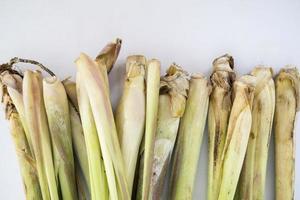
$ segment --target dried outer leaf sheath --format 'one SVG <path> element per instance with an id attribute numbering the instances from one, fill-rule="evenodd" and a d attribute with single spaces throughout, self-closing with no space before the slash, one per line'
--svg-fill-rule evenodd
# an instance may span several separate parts
<path id="1" fill-rule="evenodd" d="M 266 171 L 266 167 L 268 155 L 268 148 L 270 140 L 273 119 L 275 106 L 275 89 L 274 82 L 272 78 L 273 74 L 271 68 L 264 67 L 260 66 L 253 69 L 251 74 L 257 78 L 252 109 L 252 123 L 250 135 L 248 142 L 246 155 L 244 161 L 242 171 L 240 177 L 238 190 L 236 192 L 240 194 L 238 194 L 240 199 L 264 199 L 265 181 Z"/>
<path id="2" fill-rule="evenodd" d="M 31 200 L 38 199 L 42 199 L 42 196 L 38 179 L 35 161 L 30 152 L 30 150 L 25 134 L 24 130 L 21 123 L 19 115 L 16 113 L 12 113 L 9 118 L 10 124 L 10 130 L 15 146 L 16 151 L 20 166 L 21 174 L 23 181 L 26 199 Z"/>
<path id="3" fill-rule="evenodd" d="M 24 73 L 23 86 L 23 96 L 26 120 L 32 141 L 34 153 L 36 160 L 38 175 L 41 188 L 42 195 L 44 200 L 52 199 L 57 200 L 59 199 L 56 182 L 56 178 L 53 163 L 50 135 L 49 132 L 44 104 L 43 97 L 41 73 L 37 72 L 27 71 Z"/>
<path id="4" fill-rule="evenodd" d="M 77 111 L 79 110 L 77 97 L 76 88 L 76 83 L 72 81 L 71 81 L 68 79 L 64 80 L 62 82 L 64 86 L 66 93 L 68 97 L 68 98 L 72 104 L 76 109 Z"/>
<path id="5" fill-rule="evenodd" d="M 294 199 L 294 192 L 295 170 L 295 143 L 294 130 L 295 118 L 296 114 L 299 109 L 299 74 L 297 69 L 290 66 L 286 68 L 282 69 L 277 76 L 275 82 L 276 91 L 276 95 L 275 124 L 275 155 L 276 187 L 276 200 L 290 200 Z"/>
<path id="6" fill-rule="evenodd" d="M 209 109 L 208 114 L 209 146 L 209 155 L 208 178 L 208 200 L 217 200 L 221 181 L 222 162 L 221 159 L 224 147 L 228 123 L 230 113 L 232 104 L 232 89 L 233 83 L 235 79 L 235 73 L 233 70 L 233 58 L 227 54 L 215 59 L 213 63 L 213 72 L 210 78 L 212 83 L 212 92 L 210 96 Z"/>
<path id="7" fill-rule="evenodd" d="M 239 176 L 242 168 L 244 157 L 245 157 L 248 140 L 250 134 L 252 117 L 251 116 L 251 112 L 253 100 L 255 84 L 256 78 L 249 75 L 245 75 L 238 79 L 234 84 L 234 99 L 230 115 L 226 137 L 224 149 L 222 157 L 223 166 L 222 171 L 222 177 L 219 195 L 218 199 L 222 200 L 226 199 L 231 200 L 235 197 L 234 196 L 238 182 Z"/>
<path id="8" fill-rule="evenodd" d="M 95 60 L 96 63 L 103 77 L 106 87 L 106 91 L 109 95 L 109 82 L 108 78 L 107 73 L 109 73 L 113 67 L 117 59 L 119 52 L 121 48 L 122 40 L 118 38 L 113 42 L 109 43 L 101 50 L 101 51 L 97 56 Z"/>
<path id="9" fill-rule="evenodd" d="M 107 72 L 109 73 L 111 70 L 116 61 L 119 54 L 121 48 L 122 40 L 118 38 L 115 41 L 110 43 L 105 46 L 97 56 L 95 60 L 96 62 L 99 66 L 103 66 L 104 65 Z"/>
<path id="10" fill-rule="evenodd" d="M 154 147 L 154 157 L 152 169 L 151 185 L 150 190 L 150 199 L 160 199 L 162 193 L 165 180 L 166 173 L 169 166 L 174 145 L 176 140 L 180 119 L 184 113 L 186 101 L 187 93 L 189 86 L 188 74 L 182 70 L 183 69 L 175 64 L 172 64 L 167 71 L 167 74 L 161 78 L 160 89 L 159 104 L 156 135 Z"/>
<path id="11" fill-rule="evenodd" d="M 139 149 L 144 134 L 145 122 L 145 71 L 146 59 L 144 56 L 140 56 L 130 56 L 127 58 L 126 69 L 126 79 L 124 85 L 123 93 L 118 105 L 115 116 L 117 129 L 122 153 L 124 158 L 125 165 L 127 176 L 129 191 L 131 194 L 132 189 L 136 166 Z"/>
<path id="12" fill-rule="evenodd" d="M 142 178 L 143 176 L 142 187 L 142 199 L 147 200 L 149 197 L 150 185 L 151 181 L 151 177 L 153 158 L 154 143 L 157 124 L 158 103 L 159 99 L 160 72 L 160 61 L 153 59 L 147 62 L 146 77 L 146 113 L 145 138 L 144 160 L 143 169 L 143 173 Z"/>
<path id="13" fill-rule="evenodd" d="M 48 122 L 53 146 L 54 160 L 55 171 L 58 173 L 58 179 L 63 199 L 70 199 L 77 200 L 77 191 L 75 177 L 75 169 L 73 153 L 72 144 L 71 128 L 70 119 L 68 99 L 63 84 L 55 77 L 48 77 L 43 80 L 43 88 L 44 102 L 47 115 Z"/>
<path id="14" fill-rule="evenodd" d="M 2 83 L 5 88 L 5 89 L 9 96 L 9 98 L 13 103 L 18 113 L 24 129 L 26 137 L 27 140 L 30 148 L 30 151 L 33 156 L 34 157 L 32 144 L 30 135 L 26 121 L 24 109 L 23 97 L 22 94 L 22 77 L 18 74 L 13 73 L 8 70 L 1 73 L 0 78 Z M 9 115 L 8 111 L 7 113 L 6 111 L 7 115 Z"/>
<path id="15" fill-rule="evenodd" d="M 99 140 L 94 119 L 92 113 L 90 102 L 83 83 L 80 74 L 77 74 L 77 85 L 76 83 L 78 97 L 79 109 L 81 117 L 82 126 L 84 134 L 86 144 L 88 161 L 89 169 L 89 176 L 91 191 L 91 196 L 92 200 L 103 199 L 109 199 L 106 176 L 105 173 L 104 164 L 102 160 L 102 153 L 100 147 Z"/>
<path id="16" fill-rule="evenodd" d="M 194 74 L 191 78 L 189 86 L 189 91 L 184 114 L 180 122 L 180 124 L 177 141 L 175 146 L 171 177 L 171 189 L 170 187 L 171 194 L 170 198 L 178 200 L 187 199 L 192 199 L 193 188 L 197 169 L 198 161 L 206 119 L 211 88 L 208 82 L 205 77 L 199 74 Z"/>
<path id="17" fill-rule="evenodd" d="M 128 190 L 126 172 L 125 173 L 124 163 L 119 143 L 115 124 L 114 120 L 108 91 L 108 87 L 103 76 L 107 76 L 107 73 L 103 74 L 98 68 L 96 62 L 95 62 L 85 54 L 81 54 L 77 61 L 76 61 L 78 72 L 84 79 L 83 83 L 87 92 L 90 102 L 98 134 L 99 134 L 100 145 L 102 152 L 106 172 L 108 181 L 108 185 L 110 193 L 111 199 L 129 199 L 130 195 Z"/>
<path id="18" fill-rule="evenodd" d="M 116 39 L 115 41 L 110 43 L 105 46 L 97 56 L 95 60 L 98 66 L 101 71 L 101 73 L 109 73 L 113 67 L 114 64 L 118 56 L 121 47 L 121 43 L 122 43 L 121 39 Z M 66 79 L 62 81 L 65 87 L 66 92 L 72 103 L 75 107 L 78 111 L 79 110 L 78 105 L 76 94 L 76 83 L 68 79 Z M 105 77 L 106 81 L 106 82 L 108 86 L 108 79 L 106 75 Z"/>

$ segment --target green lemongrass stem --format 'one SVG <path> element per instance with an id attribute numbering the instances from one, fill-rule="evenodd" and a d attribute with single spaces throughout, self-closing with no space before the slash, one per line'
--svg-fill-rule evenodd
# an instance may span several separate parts
<path id="1" fill-rule="evenodd" d="M 82 127 L 79 114 L 79 108 L 78 104 L 76 87 L 76 83 L 67 79 L 61 82 L 64 84 L 65 90 L 70 101 L 69 102 L 69 108 L 71 125 L 72 135 L 73 148 L 83 174 L 85 180 L 88 185 L 90 191 L 89 171 L 87 153 L 86 145 Z"/>
<path id="2" fill-rule="evenodd" d="M 171 176 L 171 183 L 170 190 L 171 194 L 170 199 L 175 200 L 192 199 L 194 184 L 195 179 L 196 175 L 201 144 L 205 126 L 206 122 L 209 100 L 209 96 L 211 91 L 211 87 L 205 77 L 199 74 L 194 74 L 191 78 L 189 85 L 189 89 L 188 96 L 186 104 L 185 112 L 180 122 L 180 126 L 174 151 Z"/>
<path id="3" fill-rule="evenodd" d="M 29 200 L 33 200 L 42 199 L 42 196 L 38 179 L 35 161 L 30 152 L 30 150 L 26 137 L 24 130 L 21 123 L 19 115 L 16 113 L 12 113 L 9 118 L 10 124 L 10 130 L 15 146 L 20 167 L 21 174 L 23 182 L 25 193 L 26 199 Z"/>
<path id="4" fill-rule="evenodd" d="M 37 167 L 38 174 L 42 195 L 44 200 L 49 200 L 47 199 L 55 200 L 59 199 L 56 181 L 51 145 L 51 141 L 48 127 L 46 113 L 44 105 L 42 86 L 42 80 L 40 72 L 34 72 L 27 70 L 29 71 L 25 71 L 23 82 L 23 97 L 25 114 L 28 127 L 32 141 Z"/>
<path id="5" fill-rule="evenodd" d="M 229 118 L 232 104 L 232 89 L 233 83 L 235 79 L 235 73 L 233 70 L 233 59 L 230 55 L 226 55 L 216 58 L 213 62 L 213 72 L 210 78 L 212 83 L 212 92 L 210 96 L 209 109 L 208 114 L 209 146 L 209 153 L 208 176 L 208 200 L 217 200 L 219 192 L 221 181 L 221 174 L 222 164 L 221 157 L 223 152 L 225 141 L 228 123 Z"/>
<path id="6" fill-rule="evenodd" d="M 275 80 L 276 94 L 275 123 L 275 150 L 276 192 L 276 200 L 290 200 L 294 199 L 294 192 L 295 170 L 295 140 L 294 131 L 295 119 L 297 111 L 299 111 L 299 99 L 300 79 L 298 70 L 289 65 L 288 67 L 281 70 Z"/>
<path id="7" fill-rule="evenodd" d="M 144 200 L 148 199 L 149 197 L 151 178 L 153 158 L 154 144 L 156 132 L 157 122 L 158 107 L 159 97 L 160 73 L 160 61 L 153 59 L 147 62 L 146 73 L 146 115 L 144 143 L 144 157 L 142 167 L 143 167 L 142 172 L 143 172 L 142 176 L 142 182 L 138 184 L 141 188 L 141 198 Z"/>
<path id="8" fill-rule="evenodd" d="M 129 190 L 130 194 L 132 193 L 133 182 L 135 174 L 137 159 L 142 138 L 143 138 L 145 125 L 145 72 L 146 58 L 143 56 L 136 55 L 138 56 L 128 56 L 126 64 L 126 79 L 124 85 L 123 94 L 118 104 L 115 116 L 117 130 L 119 138 L 121 150 L 123 155 L 126 171 Z"/>
<path id="9" fill-rule="evenodd" d="M 180 119 L 183 115 L 185 109 L 187 93 L 189 86 L 188 74 L 180 67 L 175 64 L 172 64 L 167 71 L 167 74 L 163 77 L 161 77 L 160 85 L 160 89 L 159 104 L 156 135 L 154 147 L 154 157 L 152 169 L 152 173 L 150 191 L 150 199 L 160 199 L 163 189 L 165 181 L 166 174 L 171 158 L 172 153 L 175 143 L 177 135 Z"/>
<path id="10" fill-rule="evenodd" d="M 266 170 L 268 154 L 268 150 L 270 139 L 272 127 L 273 118 L 275 107 L 275 88 L 273 78 L 272 80 L 273 73 L 271 68 L 261 67 L 256 67 L 251 73 L 251 75 L 255 76 L 257 80 L 254 95 L 252 110 L 252 123 L 250 135 L 248 142 L 246 155 L 244 161 L 242 171 L 240 177 L 238 188 L 236 192 L 240 200 L 241 199 L 258 199 L 263 200 L 264 199 L 265 184 Z"/>
<path id="11" fill-rule="evenodd" d="M 82 78 L 80 84 L 83 84 L 88 95 L 90 103 L 98 134 L 98 137 L 100 141 L 100 145 L 104 161 L 104 164 L 107 176 L 109 190 L 110 194 L 110 198 L 115 199 L 129 199 L 130 197 L 127 182 L 127 176 L 125 170 L 123 158 L 118 139 L 118 137 L 114 120 L 111 104 L 109 97 L 109 91 L 107 83 L 105 81 L 106 79 L 102 76 L 107 76 L 107 73 L 101 73 L 101 71 L 97 65 L 98 64 L 86 55 L 82 53 L 76 61 L 78 73 Z"/>
<path id="12" fill-rule="evenodd" d="M 75 174 L 75 169 L 73 153 L 72 141 L 71 128 L 68 99 L 63 85 L 60 80 L 54 76 L 52 77 L 48 77 L 43 80 L 43 88 L 44 102 L 53 146 L 54 163 L 55 171 L 57 172 L 57 176 L 63 200 L 64 199 L 70 199 L 75 200 L 78 198 L 77 193 Z"/>
<path id="13" fill-rule="evenodd" d="M 88 186 L 88 187 L 90 191 L 89 171 L 88 160 L 87 153 L 87 149 L 83 132 L 83 130 L 80 118 L 78 113 L 75 109 L 71 103 L 69 103 L 70 118 L 71 126 L 72 139 L 73 147 L 75 154 L 78 160 L 78 164 L 80 165 L 80 169 L 81 169 L 85 180 Z"/>
<path id="14" fill-rule="evenodd" d="M 244 159 L 246 152 L 249 136 L 250 134 L 252 118 L 251 113 L 255 87 L 255 77 L 249 75 L 245 75 L 238 79 L 234 84 L 234 99 L 230 115 L 226 137 L 222 159 L 223 166 L 222 171 L 222 177 L 219 195 L 218 200 L 232 200 L 234 196 L 238 182 Z"/>
<path id="15" fill-rule="evenodd" d="M 105 173 L 104 164 L 102 160 L 102 152 L 101 152 L 99 140 L 96 128 L 95 122 L 93 117 L 92 110 L 86 89 L 81 78 L 81 74 L 77 73 L 77 85 L 76 83 L 77 90 L 77 95 L 82 126 L 84 134 L 86 145 L 88 161 L 89 171 L 90 188 L 91 196 L 92 200 L 96 200 L 101 199 L 105 200 L 109 198 L 107 186 L 107 182 Z"/>

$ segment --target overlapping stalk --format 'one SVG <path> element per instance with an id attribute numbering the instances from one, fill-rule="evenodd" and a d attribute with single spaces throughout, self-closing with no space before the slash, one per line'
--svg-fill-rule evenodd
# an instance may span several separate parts
<path id="1" fill-rule="evenodd" d="M 268 154 L 268 150 L 270 139 L 273 119 L 275 107 L 275 88 L 273 78 L 272 80 L 273 73 L 271 68 L 261 67 L 256 67 L 250 74 L 256 77 L 256 84 L 252 109 L 252 125 L 249 139 L 248 141 L 247 150 L 242 170 L 240 177 L 239 184 L 236 194 L 239 199 L 258 199 L 262 200 L 266 198 L 264 198 L 265 185 L 266 169 Z"/>
<path id="2" fill-rule="evenodd" d="M 76 87 L 76 83 L 67 79 L 61 82 L 63 83 L 67 95 L 69 100 L 69 108 L 70 116 L 71 128 L 72 138 L 73 148 L 78 161 L 78 164 L 81 166 L 77 169 L 80 169 L 90 191 L 89 170 L 87 154 L 87 149 L 84 136 L 80 118 L 79 113 L 79 109 L 77 97 Z"/>
<path id="3" fill-rule="evenodd" d="M 89 190 L 90 190 L 89 171 L 88 160 L 87 153 L 87 149 L 84 137 L 83 130 L 80 118 L 78 112 L 80 112 L 75 110 L 74 106 L 69 103 L 70 118 L 71 126 L 72 139 L 73 147 L 73 151 L 75 152 L 75 156 L 77 160 L 77 163 L 79 166 L 78 170 L 81 170 L 82 172 L 83 177 L 86 183 Z"/>
<path id="4" fill-rule="evenodd" d="M 295 143 L 294 128 L 295 118 L 296 114 L 299 109 L 299 91 L 300 87 L 299 82 L 300 79 L 298 69 L 289 66 L 281 70 L 276 78 L 275 82 L 276 90 L 276 97 L 275 122 L 275 161 L 276 169 L 275 167 L 276 175 L 276 200 L 290 200 L 294 199 L 294 192 L 295 170 Z"/>
<path id="5" fill-rule="evenodd" d="M 13 74 L 9 71 L 5 71 L 0 74 L 1 84 L 1 100 L 4 105 L 6 113 L 6 117 L 9 121 L 10 125 L 10 130 L 12 138 L 13 139 L 19 163 L 25 194 L 26 199 L 29 200 L 42 199 L 42 196 L 39 183 L 36 166 L 36 162 L 29 145 L 19 114 L 15 107 L 14 103 L 9 95 L 7 89 L 13 87 L 21 93 L 22 91 L 22 80 L 21 76 L 17 74 Z M 22 96 L 19 100 L 19 102 L 22 102 Z"/>
<path id="6" fill-rule="evenodd" d="M 63 84 L 68 98 L 70 102 L 77 111 L 79 110 L 77 96 L 76 87 L 76 83 L 68 79 L 66 79 L 62 81 Z"/>
<path id="7" fill-rule="evenodd" d="M 68 199 L 77 200 L 77 191 L 75 175 L 75 169 L 73 153 L 71 127 L 69 107 L 68 99 L 63 85 L 55 76 L 51 77 L 43 79 L 43 88 L 44 102 L 52 141 L 52 145 L 54 160 L 54 164 L 55 170 L 63 199 Z"/>
<path id="8" fill-rule="evenodd" d="M 58 200 L 59 198 L 56 179 L 54 168 L 53 157 L 51 142 L 44 103 L 42 87 L 42 81 L 41 74 L 38 72 L 26 71 L 24 75 L 23 84 L 23 97 L 25 112 L 26 120 L 32 141 L 34 153 L 36 160 L 38 175 L 43 198 L 45 200 L 51 199 L 52 200 Z"/>
<path id="9" fill-rule="evenodd" d="M 193 74 L 189 83 L 189 91 L 187 100 L 186 105 L 185 112 L 180 122 L 180 126 L 177 141 L 175 147 L 172 167 L 170 188 L 171 194 L 170 198 L 178 200 L 187 199 L 192 199 L 193 190 L 196 173 L 202 140 L 202 138 L 205 126 L 207 114 L 209 100 L 209 96 L 211 91 L 211 87 L 206 78 L 198 73 L 194 75 Z"/>
<path id="10" fill-rule="evenodd" d="M 252 117 L 251 112 L 254 94 L 256 80 L 254 76 L 246 75 L 235 81 L 234 86 L 234 99 L 230 115 L 223 153 L 222 158 L 222 177 L 218 199 L 221 200 L 232 200 L 234 196 L 238 182 L 244 159 L 246 153 L 247 145 L 250 133 L 251 127 Z"/>
<path id="11" fill-rule="evenodd" d="M 30 152 L 30 149 L 28 144 L 26 138 L 20 119 L 17 113 L 12 113 L 9 118 L 10 124 L 10 128 L 11 134 L 15 144 L 15 147 L 20 166 L 21 174 L 23 182 L 25 192 L 25 196 L 27 200 L 43 199 L 42 198 L 42 196 L 38 179 L 36 167 L 36 163 Z"/>
<path id="12" fill-rule="evenodd" d="M 63 82 L 68 98 L 70 101 L 69 107 L 70 111 L 70 115 L 72 131 L 73 146 L 80 167 L 76 167 L 78 172 L 77 176 L 80 180 L 76 181 L 78 182 L 81 181 L 80 186 L 82 187 L 80 192 L 83 193 L 85 185 L 83 181 L 81 176 L 79 176 L 79 171 L 81 171 L 86 183 L 87 183 L 89 191 L 91 191 L 91 184 L 90 184 L 88 160 L 87 151 L 85 140 L 83 133 L 82 126 L 80 121 L 78 101 L 77 96 L 76 87 L 76 83 L 67 79 L 63 81 Z M 97 56 L 95 60 L 96 60 L 99 68 L 103 74 L 110 72 L 116 60 L 120 50 L 121 46 L 121 40 L 117 38 L 117 40 L 106 45 Z M 100 162 L 101 170 L 99 171 L 103 171 L 103 162 L 99 158 L 103 159 L 99 156 L 95 156 L 96 160 L 98 166 Z M 102 188 L 104 192 L 104 197 L 107 190 L 103 187 L 107 185 L 102 183 Z M 106 83 L 108 86 L 108 79 L 106 75 Z M 102 177 L 102 181 L 106 182 L 106 180 Z M 87 194 L 83 194 L 80 196 L 87 196 Z M 99 166 L 95 168 L 99 170 Z M 98 151 L 96 149 L 95 155 Z M 104 173 L 98 171 L 97 173 Z M 99 177 L 104 176 L 103 174 Z"/>
<path id="13" fill-rule="evenodd" d="M 79 109 L 81 117 L 81 121 L 83 129 L 86 144 L 88 161 L 89 171 L 89 175 L 91 198 L 94 200 L 101 199 L 105 200 L 109 197 L 108 193 L 106 175 L 105 174 L 104 164 L 102 160 L 102 155 L 101 151 L 97 132 L 95 122 L 93 116 L 89 99 L 84 85 L 81 80 L 81 75 L 77 73 L 77 85 L 76 83 Z"/>
<path id="14" fill-rule="evenodd" d="M 180 119 L 183 115 L 185 109 L 186 101 L 187 94 L 189 86 L 188 74 L 180 67 L 175 64 L 172 64 L 167 71 L 167 74 L 161 78 L 160 85 L 160 89 L 159 104 L 156 135 L 154 147 L 154 158 L 152 168 L 152 173 L 150 191 L 150 199 L 160 199 L 161 197 L 167 171 L 171 158 L 174 145 L 176 140 Z"/>
<path id="15" fill-rule="evenodd" d="M 145 106 L 146 102 L 145 85 L 145 73 L 146 57 L 137 55 L 135 56 L 128 56 L 126 64 L 126 79 L 124 85 L 123 94 L 117 107 L 115 115 L 116 123 L 121 149 L 124 159 L 127 176 L 129 190 L 130 194 L 132 193 L 133 181 L 134 179 L 136 166 L 139 149 L 144 133 L 145 123 Z"/>
<path id="16" fill-rule="evenodd" d="M 119 143 L 111 106 L 109 95 L 109 90 L 107 82 L 107 73 L 102 73 L 101 71 L 102 67 L 99 67 L 99 65 L 85 54 L 81 54 L 79 58 L 76 61 L 78 72 L 80 78 L 77 83 L 83 87 L 82 91 L 86 91 L 91 108 L 97 131 L 105 168 L 110 197 L 112 199 L 129 199 L 130 197 L 127 184 L 127 178 L 125 170 L 124 163 Z M 81 95 L 81 93 L 77 95 Z"/>
<path id="17" fill-rule="evenodd" d="M 151 178 L 153 158 L 154 144 L 156 132 L 157 122 L 158 106 L 159 98 L 160 76 L 160 63 L 157 59 L 152 59 L 147 62 L 146 73 L 146 115 L 145 134 L 140 149 L 139 158 L 140 156 L 140 164 L 137 190 L 137 199 L 142 199 L 144 200 L 149 198 Z"/>
<path id="18" fill-rule="evenodd" d="M 229 118 L 232 105 L 232 89 L 233 83 L 235 79 L 235 73 L 233 70 L 233 58 L 229 55 L 225 55 L 215 59 L 213 63 L 213 72 L 210 78 L 213 86 L 211 95 L 210 96 L 209 110 L 208 114 L 209 146 L 209 155 L 208 178 L 208 200 L 217 200 L 219 192 L 221 181 L 222 166 L 222 162 L 221 158 L 223 153 Z"/>
<path id="19" fill-rule="evenodd" d="M 22 80 L 21 76 L 16 73 L 13 73 L 8 70 L 1 73 L 1 81 L 5 86 L 6 92 L 7 92 L 9 97 L 13 102 L 14 107 L 15 107 L 19 115 L 23 128 L 24 129 L 27 141 L 30 148 L 31 155 L 34 157 L 33 149 L 32 144 L 31 137 L 28 128 L 25 115 L 23 99 L 22 88 Z M 6 113 L 8 113 L 8 110 L 6 110 Z"/>

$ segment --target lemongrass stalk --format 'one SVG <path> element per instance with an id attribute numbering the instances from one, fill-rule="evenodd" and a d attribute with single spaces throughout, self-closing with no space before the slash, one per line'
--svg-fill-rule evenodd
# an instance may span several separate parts
<path id="1" fill-rule="evenodd" d="M 106 176 L 105 173 L 104 164 L 102 160 L 102 153 L 100 147 L 99 140 L 94 119 L 93 116 L 89 99 L 84 85 L 80 75 L 78 72 L 77 77 L 76 85 L 77 89 L 77 95 L 82 126 L 84 134 L 86 145 L 88 161 L 89 171 L 90 191 L 92 200 L 104 199 L 103 200 L 109 199 Z"/>
<path id="2" fill-rule="evenodd" d="M 70 119 L 68 99 L 63 85 L 60 80 L 53 76 L 54 77 L 48 77 L 43 80 L 43 91 L 45 108 L 47 116 L 53 146 L 54 166 L 56 171 L 61 193 L 63 199 L 70 199 L 77 200 L 77 191 L 75 177 L 75 169 L 73 153 L 72 144 L 71 128 Z"/>
<path id="3" fill-rule="evenodd" d="M 160 72 L 160 61 L 153 59 L 147 62 L 146 71 L 146 117 L 145 128 L 144 145 L 143 158 L 144 156 L 143 162 L 141 165 L 143 169 L 142 170 L 140 176 L 142 177 L 141 182 L 138 183 L 140 188 L 141 193 L 141 199 L 145 200 L 149 198 L 151 178 L 153 159 L 154 144 L 156 132 L 157 122 L 158 107 L 159 97 Z"/>
<path id="4" fill-rule="evenodd" d="M 128 56 L 126 64 L 126 79 L 124 83 L 123 95 L 122 96 L 117 107 L 115 115 L 116 125 L 119 138 L 120 144 L 121 149 L 124 160 L 126 171 L 129 190 L 131 195 L 137 160 L 140 145 L 144 134 L 145 120 L 145 72 L 146 58 L 143 56 L 136 55 L 138 56 Z"/>
<path id="5" fill-rule="evenodd" d="M 172 200 L 192 199 L 195 178 L 196 176 L 198 162 L 202 140 L 203 135 L 207 116 L 209 97 L 211 91 L 211 87 L 206 78 L 199 74 L 194 74 L 191 78 L 189 85 L 189 91 L 187 100 L 186 105 L 185 112 L 180 122 L 180 126 L 174 151 L 174 155 L 173 159 L 171 176 L 170 191 L 170 196 Z"/>
<path id="6" fill-rule="evenodd" d="M 86 54 L 81 54 L 79 58 L 76 61 L 78 72 L 81 78 L 80 84 L 83 84 L 85 90 L 88 95 L 88 97 L 92 110 L 93 115 L 95 122 L 101 149 L 104 161 L 105 170 L 107 175 L 107 180 L 110 194 L 110 198 L 115 199 L 129 199 L 130 195 L 128 190 L 127 179 L 124 163 L 119 143 L 110 100 L 108 86 L 105 80 L 104 76 L 107 76 L 107 73 L 101 73 L 97 64 L 97 63 L 90 58 Z"/>
<path id="7" fill-rule="evenodd" d="M 109 73 L 112 69 L 115 62 L 118 56 L 121 47 L 121 43 L 122 43 L 121 39 L 116 39 L 115 41 L 107 44 L 100 52 L 95 59 L 96 62 L 100 69 L 102 73 Z M 66 79 L 62 81 L 65 87 L 66 92 L 72 103 L 75 107 L 78 111 L 79 110 L 78 105 L 78 103 L 76 95 L 76 83 L 67 79 Z M 108 77 L 106 80 L 107 86 L 108 84 Z"/>
<path id="8" fill-rule="evenodd" d="M 9 118 L 10 124 L 10 130 L 12 137 L 14 141 L 16 151 L 20 166 L 21 173 L 24 187 L 26 199 L 29 200 L 35 200 L 42 199 L 42 196 L 38 179 L 35 161 L 30 152 L 30 150 L 25 134 L 24 130 L 21 123 L 19 115 L 16 113 L 12 113 Z"/>
<path id="9" fill-rule="evenodd" d="M 273 118 L 275 107 L 275 89 L 274 82 L 272 78 L 273 74 L 271 68 L 261 67 L 256 67 L 250 74 L 256 77 L 256 86 L 254 94 L 253 104 L 252 109 L 252 125 L 250 135 L 248 142 L 246 155 L 244 161 L 242 171 L 240 176 L 239 185 L 236 194 L 241 199 L 258 199 L 262 200 L 266 198 L 264 198 L 265 185 L 266 169 L 268 154 L 268 150 L 270 139 L 272 127 Z"/>
<path id="10" fill-rule="evenodd" d="M 5 86 L 10 98 L 15 106 L 20 118 L 22 125 L 24 129 L 27 141 L 30 148 L 30 151 L 33 157 L 34 157 L 32 144 L 30 135 L 26 121 L 24 109 L 23 97 L 22 92 L 22 79 L 20 75 L 16 74 L 12 74 L 12 73 L 8 71 L 5 71 L 1 73 L 1 81 Z"/>
<path id="11" fill-rule="evenodd" d="M 32 150 L 29 145 L 25 131 L 20 120 L 20 116 L 17 112 L 16 108 L 8 92 L 8 88 L 14 88 L 19 91 L 22 91 L 22 77 L 18 74 L 13 74 L 8 70 L 1 73 L 0 77 L 1 95 L 1 100 L 4 105 L 6 117 L 9 121 L 10 125 L 10 131 L 15 147 L 16 151 L 23 183 L 25 194 L 26 200 L 42 199 L 42 196 L 39 183 L 37 174 L 35 158 L 33 157 Z M 23 106 L 22 98 L 17 98 L 19 104 L 21 101 Z"/>
<path id="12" fill-rule="evenodd" d="M 297 69 L 290 66 L 281 70 L 275 80 L 276 94 L 275 122 L 275 150 L 276 192 L 276 200 L 290 200 L 294 199 L 294 192 L 295 170 L 295 144 L 294 127 L 296 114 L 299 109 L 299 82 L 299 73 Z"/>
<path id="13" fill-rule="evenodd" d="M 79 164 L 83 174 L 85 180 L 88 185 L 89 190 L 90 189 L 89 172 L 88 160 L 87 153 L 87 149 L 84 136 L 80 118 L 79 115 L 73 106 L 69 102 L 70 120 L 71 124 L 71 128 L 73 148 Z"/>
<path id="14" fill-rule="evenodd" d="M 221 157 L 223 152 L 225 141 L 229 117 L 231 109 L 232 103 L 232 89 L 233 83 L 235 79 L 235 73 L 233 70 L 233 59 L 230 55 L 226 55 L 216 58 L 213 62 L 213 72 L 210 78 L 212 83 L 212 92 L 210 96 L 209 109 L 208 113 L 209 147 L 209 154 L 208 177 L 208 200 L 217 200 L 219 192 L 221 181 L 221 174 L 222 164 Z"/>
<path id="15" fill-rule="evenodd" d="M 89 171 L 86 145 L 82 127 L 79 114 L 79 109 L 77 97 L 76 87 L 76 83 L 67 79 L 61 82 L 63 83 L 67 95 L 70 101 L 69 102 L 70 122 L 71 122 L 72 138 L 73 148 L 83 174 L 85 180 L 88 185 L 90 191 Z"/>
<path id="16" fill-rule="evenodd" d="M 183 115 L 185 109 L 186 101 L 187 94 L 189 86 L 188 74 L 180 67 L 175 64 L 172 64 L 167 71 L 167 74 L 161 78 L 160 85 L 160 89 L 159 104 L 156 135 L 154 147 L 154 157 L 152 169 L 152 173 L 150 191 L 150 199 L 160 199 L 161 197 L 165 181 L 166 173 L 170 162 L 173 149 L 177 136 L 180 119 Z"/>
<path id="17" fill-rule="evenodd" d="M 243 162 L 246 152 L 249 137 L 251 128 L 252 117 L 251 112 L 254 94 L 256 80 L 254 76 L 246 75 L 238 79 L 234 84 L 234 99 L 230 115 L 226 137 L 222 159 L 223 166 L 222 171 L 222 177 L 218 199 L 221 200 L 232 200 L 234 196 L 238 182 L 239 177 L 242 169 Z"/>
<path id="18" fill-rule="evenodd" d="M 42 86 L 42 81 L 41 74 L 38 72 L 26 71 L 24 75 L 23 84 L 23 97 L 25 114 L 28 127 L 32 141 L 37 167 L 38 174 L 42 195 L 44 200 L 58 200 L 59 198 L 56 182 L 56 178 L 54 169 L 53 156 L 51 146 L 51 141 L 49 132 L 44 104 Z"/>

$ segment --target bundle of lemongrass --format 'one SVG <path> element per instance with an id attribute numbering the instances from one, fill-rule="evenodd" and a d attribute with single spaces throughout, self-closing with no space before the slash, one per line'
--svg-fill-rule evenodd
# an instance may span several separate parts
<path id="1" fill-rule="evenodd" d="M 233 58 L 227 55 L 216 58 L 213 63 L 213 72 L 209 81 L 201 74 L 189 74 L 176 64 L 171 65 L 164 76 L 160 77 L 161 69 L 160 62 L 155 59 L 148 60 L 142 55 L 128 56 L 126 63 L 126 73 L 123 92 L 115 113 L 111 105 L 108 75 L 118 56 L 122 41 L 118 40 L 105 46 L 95 60 L 82 53 L 76 61 L 77 71 L 76 82 L 66 79 L 61 82 L 55 74 L 38 62 L 31 60 L 14 58 L 9 62 L 0 66 L 1 96 L 17 153 L 26 195 L 26 199 L 64 200 L 88 199 L 99 200 L 162 199 L 168 172 L 170 171 L 169 198 L 179 200 L 192 198 L 201 145 L 207 118 L 209 135 L 208 200 L 257 199 L 264 199 L 266 172 L 268 152 L 274 116 L 276 163 L 276 200 L 293 199 L 294 181 L 294 128 L 295 116 L 299 106 L 299 75 L 297 69 L 289 67 L 281 70 L 274 83 L 272 68 L 260 66 L 255 68 L 251 73 L 237 78 L 233 69 L 234 65 Z M 42 71 L 17 71 L 15 63 L 29 63 L 38 66 Z M 47 72 L 51 76 L 43 76 L 42 72 Z"/>

